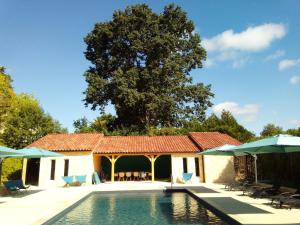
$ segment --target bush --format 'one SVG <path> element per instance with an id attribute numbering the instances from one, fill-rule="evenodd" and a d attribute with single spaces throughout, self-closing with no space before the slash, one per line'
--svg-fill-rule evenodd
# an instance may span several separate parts
<path id="1" fill-rule="evenodd" d="M 20 179 L 21 177 L 22 163 L 22 159 L 8 158 L 10 159 L 6 159 L 3 161 L 2 170 L 2 181 L 4 181 L 12 179 Z"/>

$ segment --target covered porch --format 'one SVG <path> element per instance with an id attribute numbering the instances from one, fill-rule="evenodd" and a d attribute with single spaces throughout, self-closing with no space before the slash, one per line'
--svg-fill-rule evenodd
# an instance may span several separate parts
<path id="1" fill-rule="evenodd" d="M 138 181 L 146 181 L 146 180 L 154 182 L 156 180 L 161 180 L 170 181 L 171 177 L 171 155 L 165 154 L 144 154 L 138 153 L 140 154 L 93 154 L 93 158 L 94 168 L 100 175 L 105 173 L 105 178 L 111 182 L 118 181 L 129 181 L 133 180 Z"/>

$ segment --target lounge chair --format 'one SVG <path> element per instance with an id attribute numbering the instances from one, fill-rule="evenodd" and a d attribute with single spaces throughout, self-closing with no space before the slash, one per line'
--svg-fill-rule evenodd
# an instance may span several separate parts
<path id="1" fill-rule="evenodd" d="M 73 180 L 73 176 L 62 176 L 63 181 L 64 181 L 66 186 L 67 186 L 74 182 Z"/>
<path id="2" fill-rule="evenodd" d="M 84 183 L 86 183 L 86 175 L 79 175 L 75 176 L 76 183 L 77 182 L 78 182 L 82 185 Z"/>
<path id="3" fill-rule="evenodd" d="M 300 206 L 300 194 L 295 194 L 289 197 L 290 198 L 282 199 L 280 201 L 280 207 L 281 209 L 282 205 L 288 205 L 286 206 L 290 209 L 295 208 L 299 208 Z"/>
<path id="4" fill-rule="evenodd" d="M 295 192 L 291 193 L 293 192 L 283 192 L 279 194 L 274 196 L 270 196 L 269 200 L 270 199 L 271 200 L 270 204 L 272 205 L 276 205 L 277 202 L 277 204 L 280 208 L 283 202 L 300 194 L 300 188 L 298 188 Z"/>
<path id="5" fill-rule="evenodd" d="M 183 173 L 182 176 L 181 180 L 180 178 L 177 178 L 177 182 L 180 183 L 186 183 L 190 181 L 191 181 L 191 180 L 193 173 Z"/>
<path id="6" fill-rule="evenodd" d="M 92 175 L 92 180 L 93 184 L 100 184 L 101 182 L 99 176 L 97 172 L 94 172 Z"/>
<path id="7" fill-rule="evenodd" d="M 256 198 L 267 198 L 271 196 L 274 196 L 279 194 L 279 192 L 281 185 L 275 184 L 271 187 L 267 188 L 263 188 L 255 190 L 254 191 L 250 196 Z"/>
<path id="8" fill-rule="evenodd" d="M 5 188 L 10 192 L 15 192 L 20 190 L 23 189 L 27 190 L 30 187 L 25 185 L 24 184 L 22 180 L 10 180 L 6 182 L 4 182 L 4 184 Z"/>

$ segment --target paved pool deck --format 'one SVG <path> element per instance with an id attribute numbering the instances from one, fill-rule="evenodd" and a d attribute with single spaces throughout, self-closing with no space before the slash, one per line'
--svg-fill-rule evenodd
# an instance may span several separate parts
<path id="1" fill-rule="evenodd" d="M 107 191 L 162 190 L 166 188 L 170 188 L 170 183 L 162 182 L 123 182 L 107 183 L 103 184 L 78 187 L 58 188 L 53 188 L 41 189 L 33 186 L 29 190 L 12 196 L 0 197 L 0 225 L 14 225 L 18 224 L 27 225 L 37 225 L 45 222 L 90 193 L 96 191 Z M 182 185 L 176 185 L 176 188 L 185 188 L 191 192 L 202 200 L 231 217 L 242 224 L 252 225 L 257 224 L 278 224 L 291 225 L 300 224 L 300 209 L 294 209 L 290 210 L 284 209 L 276 209 L 268 205 L 269 200 L 259 199 L 255 199 L 245 196 L 241 196 L 241 192 L 224 191 L 224 185 L 212 184 L 190 185 L 192 184 Z"/>

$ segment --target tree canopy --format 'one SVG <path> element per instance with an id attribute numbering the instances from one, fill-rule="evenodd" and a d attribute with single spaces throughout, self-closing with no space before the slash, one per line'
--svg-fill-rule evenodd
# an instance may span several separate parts
<path id="1" fill-rule="evenodd" d="M 190 72 L 193 69 L 202 67 L 202 61 L 206 59 L 206 53 L 201 44 L 200 36 L 196 33 L 193 22 L 188 19 L 187 15 L 180 7 L 173 5 L 166 6 L 161 14 L 155 14 L 145 3 L 127 7 L 124 11 L 120 10 L 114 12 L 112 21 L 96 23 L 95 27 L 84 39 L 87 46 L 85 57 L 93 64 L 84 75 L 88 86 L 85 92 L 85 105 L 90 106 L 94 110 L 99 109 L 103 113 L 106 106 L 110 103 L 114 105 L 117 115 L 116 122 L 125 127 L 131 127 L 143 130 L 153 126 L 182 126 L 182 121 L 196 119 L 202 122 L 205 118 L 205 111 L 213 104 L 209 101 L 213 96 L 210 85 L 199 83 L 193 84 Z"/>
<path id="2" fill-rule="evenodd" d="M 60 124 L 56 121 L 49 115 L 45 113 L 41 107 L 36 99 L 30 95 L 26 94 L 22 94 L 17 96 L 16 100 L 13 107 L 13 111 L 8 115 L 4 131 L 2 135 L 2 139 L 5 144 L 10 147 L 17 148 L 22 148 L 30 144 L 34 141 L 44 136 L 49 133 L 55 133 L 66 132 L 66 130 L 61 128 Z"/>
<path id="3" fill-rule="evenodd" d="M 7 73 L 6 75 L 5 68 L 1 66 L 0 67 L 0 134 L 3 129 L 4 129 L 4 124 L 5 126 L 6 119 L 9 113 L 12 109 L 13 101 L 15 100 L 16 96 L 16 94 L 15 94 L 11 84 L 12 80 L 10 76 Z"/>

